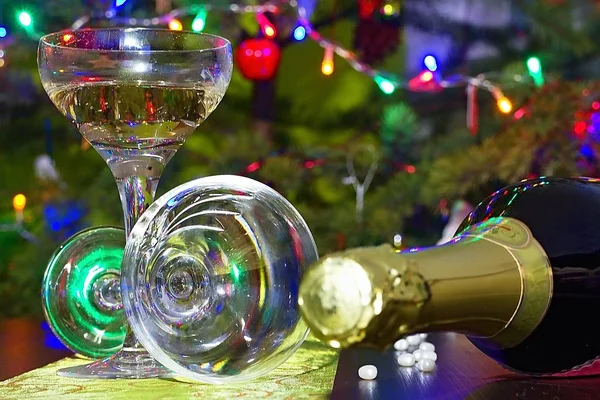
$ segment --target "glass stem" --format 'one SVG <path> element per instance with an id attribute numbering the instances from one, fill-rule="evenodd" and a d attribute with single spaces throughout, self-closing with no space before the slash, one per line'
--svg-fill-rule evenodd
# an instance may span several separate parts
<path id="1" fill-rule="evenodd" d="M 122 179 L 116 178 L 124 214 L 126 236 L 128 237 L 138 219 L 154 200 L 157 187 L 159 182 L 159 178 L 143 176 L 130 176 Z"/>
<path id="2" fill-rule="evenodd" d="M 159 171 L 153 171 L 152 176 L 135 175 L 122 178 L 115 176 L 122 204 L 124 214 L 125 230 L 128 237 L 136 222 L 143 213 L 153 202 L 160 177 Z M 123 349 L 126 352 L 131 351 L 135 352 L 144 351 L 142 345 L 138 342 L 129 325 L 127 325 L 127 331 Z"/>

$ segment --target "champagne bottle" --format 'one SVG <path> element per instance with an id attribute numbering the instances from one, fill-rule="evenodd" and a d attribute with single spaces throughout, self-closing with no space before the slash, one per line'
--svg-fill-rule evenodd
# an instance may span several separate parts
<path id="1" fill-rule="evenodd" d="M 531 374 L 577 374 L 593 365 L 600 354 L 600 329 L 595 318 L 600 309 L 600 180 L 588 178 L 540 178 L 521 182 L 494 193 L 476 207 L 458 229 L 459 234 L 445 245 L 396 252 L 389 246 L 352 249 L 324 257 L 308 269 L 301 282 L 298 302 L 302 314 L 316 336 L 334 347 L 362 346 L 384 349 L 400 337 L 419 332 L 450 331 L 466 334 L 476 347 L 509 369 Z"/>

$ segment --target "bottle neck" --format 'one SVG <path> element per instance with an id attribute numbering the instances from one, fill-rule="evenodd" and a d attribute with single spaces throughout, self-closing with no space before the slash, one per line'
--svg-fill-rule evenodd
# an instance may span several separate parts
<path id="1" fill-rule="evenodd" d="M 525 281 L 518 259 L 511 250 L 494 242 L 466 236 L 464 239 L 446 246 L 435 247 L 425 251 L 398 255 L 417 268 L 429 288 L 429 300 L 424 302 L 412 330 L 417 332 L 421 330 L 434 331 L 450 331 L 483 337 L 494 337 L 506 329 L 516 316 L 524 297 Z"/>
<path id="2" fill-rule="evenodd" d="M 357 345 L 384 348 L 402 336 L 419 332 L 452 331 L 489 339 L 504 348 L 516 346 L 530 334 L 545 315 L 552 294 L 552 274 L 546 254 L 521 222 L 508 218 L 492 220 L 477 226 L 445 245 L 426 249 L 397 253 L 387 246 L 351 250 L 326 257 L 308 271 L 301 285 L 299 302 L 302 313 L 315 334 L 335 347 Z"/>

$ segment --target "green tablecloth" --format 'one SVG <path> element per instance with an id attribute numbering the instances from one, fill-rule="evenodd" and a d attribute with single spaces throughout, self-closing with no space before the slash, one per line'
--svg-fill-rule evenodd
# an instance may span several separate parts
<path id="1" fill-rule="evenodd" d="M 266 376 L 253 381 L 230 385 L 212 385 L 184 382 L 168 379 L 112 380 L 88 380 L 60 377 L 56 376 L 56 370 L 61 368 L 89 362 L 78 358 L 67 358 L 0 383 L 0 400 L 41 398 L 48 399 L 66 398 L 81 399 L 105 398 L 110 399 L 173 399 L 177 398 L 230 399 L 242 398 L 257 399 L 267 398 L 272 399 L 288 399 L 327 398 L 332 389 L 339 353 L 309 338 L 300 349 L 284 364 Z"/>

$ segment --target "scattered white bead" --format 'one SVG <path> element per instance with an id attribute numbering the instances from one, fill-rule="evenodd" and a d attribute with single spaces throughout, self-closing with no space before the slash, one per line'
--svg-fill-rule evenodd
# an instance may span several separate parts
<path id="1" fill-rule="evenodd" d="M 403 351 L 407 350 L 409 346 L 407 340 L 405 339 L 400 339 L 394 343 L 394 349 L 398 351 Z"/>
<path id="2" fill-rule="evenodd" d="M 412 367 L 415 363 L 415 359 L 414 355 L 409 353 L 405 353 L 405 354 L 400 355 L 397 359 L 398 364 L 403 367 Z"/>
<path id="3" fill-rule="evenodd" d="M 360 367 L 358 371 L 358 374 L 361 379 L 368 380 L 374 380 L 377 376 L 377 372 L 378 374 L 377 368 L 373 365 L 365 365 L 361 367 Z"/>
<path id="4" fill-rule="evenodd" d="M 437 353 L 430 351 L 422 351 L 421 349 L 421 359 L 428 359 L 434 361 L 438 360 L 437 359 Z"/>
<path id="5" fill-rule="evenodd" d="M 420 344 L 421 343 L 421 339 L 419 335 L 411 335 L 406 338 L 407 342 L 410 346 L 416 346 Z"/>
<path id="6" fill-rule="evenodd" d="M 417 362 L 417 369 L 423 372 L 430 372 L 434 370 L 435 366 L 435 361 L 428 359 L 422 359 Z"/>
<path id="7" fill-rule="evenodd" d="M 425 351 L 434 352 L 435 350 L 435 346 L 431 343 L 428 342 L 424 342 L 420 344 L 419 348 L 420 350 Z"/>
<path id="8" fill-rule="evenodd" d="M 419 371 L 427 373 L 435 370 L 436 362 L 438 357 L 435 351 L 435 345 L 426 341 L 428 334 L 423 333 L 409 336 L 399 340 L 394 343 L 395 354 L 398 364 L 402 367 L 410 367 L 415 366 Z M 364 366 L 359 369 L 359 375 L 363 379 L 374 379 L 377 375 L 377 369 L 373 366 Z M 361 372 L 362 368 L 368 368 L 368 370 Z"/>
<path id="9" fill-rule="evenodd" d="M 415 359 L 416 360 L 418 361 L 422 359 L 422 350 L 417 349 L 412 353 Z"/>

